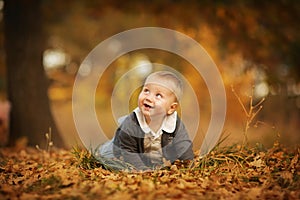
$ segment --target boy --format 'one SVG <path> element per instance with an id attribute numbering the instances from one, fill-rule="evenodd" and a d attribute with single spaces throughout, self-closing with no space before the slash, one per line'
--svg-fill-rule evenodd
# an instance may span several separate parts
<path id="1" fill-rule="evenodd" d="M 122 158 L 125 162 L 129 163 L 139 170 L 146 170 L 163 166 L 164 159 L 173 162 L 176 160 L 192 160 L 194 156 L 192 148 L 192 143 L 188 136 L 187 132 L 183 123 L 178 116 L 176 111 L 182 94 L 182 84 L 180 79 L 173 73 L 166 71 L 153 72 L 148 76 L 140 93 L 138 99 L 138 107 L 130 114 L 126 117 L 117 130 L 113 139 L 110 143 L 106 143 L 97 151 L 99 156 L 109 157 L 107 153 L 109 148 L 113 150 L 114 157 L 118 158 Z"/>

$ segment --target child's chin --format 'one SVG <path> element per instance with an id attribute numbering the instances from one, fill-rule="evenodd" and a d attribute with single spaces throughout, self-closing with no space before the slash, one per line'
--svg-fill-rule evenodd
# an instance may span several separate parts
<path id="1" fill-rule="evenodd" d="M 143 108 L 142 113 L 144 116 L 149 116 L 150 118 L 151 114 L 149 110 L 144 110 Z"/>
<path id="2" fill-rule="evenodd" d="M 166 116 L 166 114 L 160 113 L 152 113 L 148 115 L 150 118 L 155 119 L 160 119 Z"/>

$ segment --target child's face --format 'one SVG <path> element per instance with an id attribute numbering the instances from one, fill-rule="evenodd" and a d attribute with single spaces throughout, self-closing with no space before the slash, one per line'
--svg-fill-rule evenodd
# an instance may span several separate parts
<path id="1" fill-rule="evenodd" d="M 146 118 L 147 121 L 151 121 L 151 117 L 153 119 L 156 117 L 163 117 L 167 115 L 172 114 L 176 109 L 178 104 L 176 101 L 176 97 L 171 90 L 161 85 L 153 83 L 145 84 L 139 96 L 138 101 L 138 105 L 141 111 Z"/>

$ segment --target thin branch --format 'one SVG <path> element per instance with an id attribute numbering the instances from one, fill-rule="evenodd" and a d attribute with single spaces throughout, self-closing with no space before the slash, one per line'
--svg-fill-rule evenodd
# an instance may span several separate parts
<path id="1" fill-rule="evenodd" d="M 245 107 L 240 98 L 235 91 L 233 87 L 233 85 L 231 85 L 232 91 L 234 95 L 235 95 L 243 109 L 243 110 L 248 118 L 249 115 Z"/>

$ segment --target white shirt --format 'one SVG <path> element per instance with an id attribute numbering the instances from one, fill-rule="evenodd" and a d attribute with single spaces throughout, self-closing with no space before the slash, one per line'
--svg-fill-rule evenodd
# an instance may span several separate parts
<path id="1" fill-rule="evenodd" d="M 174 132 L 176 127 L 177 113 L 176 111 L 170 115 L 167 115 L 164 119 L 162 125 L 157 132 L 152 131 L 146 122 L 144 115 L 142 113 L 138 107 L 134 110 L 141 128 L 145 134 L 149 134 L 150 133 L 154 138 L 152 139 L 155 139 L 161 136 L 163 132 L 163 130 L 166 132 L 170 133 Z"/>

